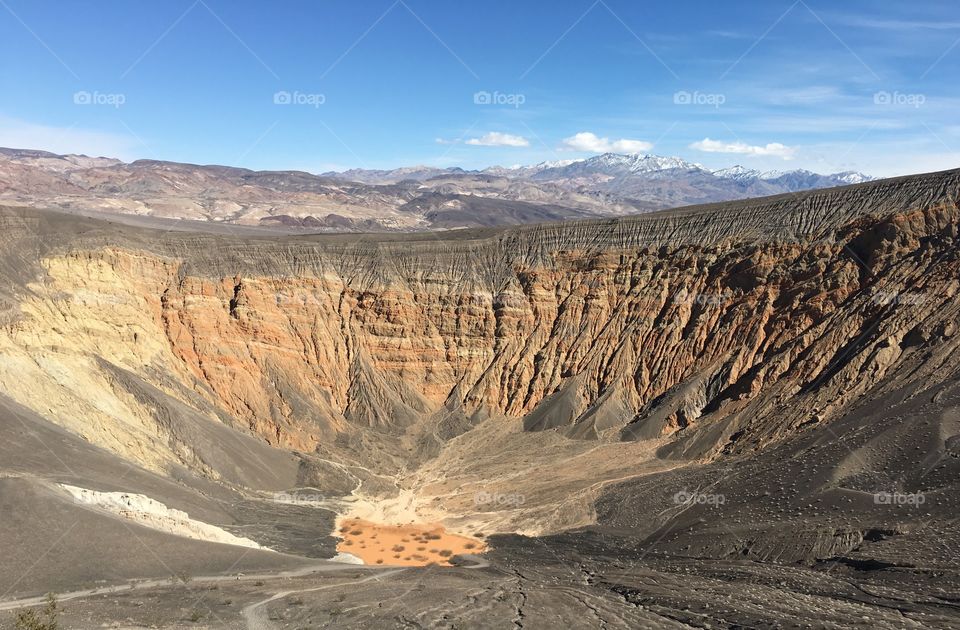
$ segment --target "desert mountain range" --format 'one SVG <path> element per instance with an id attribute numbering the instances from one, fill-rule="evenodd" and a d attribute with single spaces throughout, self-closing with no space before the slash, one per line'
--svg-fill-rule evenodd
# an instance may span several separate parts
<path id="1" fill-rule="evenodd" d="M 618 216 L 685 205 L 738 199 L 865 182 L 871 178 L 853 171 L 822 176 L 808 171 L 760 172 L 738 167 L 712 171 L 683 159 L 640 154 L 629 155 L 605 154 L 582 160 L 567 160 L 511 168 L 493 167 L 480 171 L 420 166 L 383 171 L 357 170 L 317 175 L 299 171 L 259 171 L 223 166 L 206 166 L 149 160 L 126 163 L 117 159 L 55 154 L 34 150 L 0 149 L 0 202 L 85 213 L 119 213 L 129 215 L 326 232 L 439 230 Z"/>

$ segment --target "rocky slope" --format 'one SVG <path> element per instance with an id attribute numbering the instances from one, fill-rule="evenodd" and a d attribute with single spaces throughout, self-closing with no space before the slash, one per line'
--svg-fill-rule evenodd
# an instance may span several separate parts
<path id="1" fill-rule="evenodd" d="M 5 272 L 12 282 L 1 341 L 0 385 L 11 397 L 98 443 L 160 469 L 175 462 L 200 465 L 186 443 L 174 440 L 170 406 L 240 427 L 276 446 L 304 451 L 340 450 L 345 436 L 411 434 L 427 419 L 452 413 L 461 432 L 479 417 L 518 418 L 526 431 L 555 430 L 570 438 L 607 441 L 671 438 L 688 457 L 752 448 L 830 419 L 918 352 L 936 357 L 957 343 L 956 171 L 811 193 L 667 212 L 605 222 L 579 222 L 460 234 L 454 238 L 322 237 L 233 239 L 209 234 L 151 231 L 29 210 L 3 211 Z M 904 378 L 937 378 L 934 363 Z"/>

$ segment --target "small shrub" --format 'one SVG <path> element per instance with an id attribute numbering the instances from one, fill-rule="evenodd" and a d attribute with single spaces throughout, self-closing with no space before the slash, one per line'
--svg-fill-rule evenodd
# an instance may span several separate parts
<path id="1" fill-rule="evenodd" d="M 15 626 L 16 630 L 57 630 L 60 628 L 59 621 L 60 607 L 55 595 L 51 593 L 47 595 L 47 602 L 43 609 L 39 611 L 33 610 L 27 610 L 18 612 L 15 619 Z"/>

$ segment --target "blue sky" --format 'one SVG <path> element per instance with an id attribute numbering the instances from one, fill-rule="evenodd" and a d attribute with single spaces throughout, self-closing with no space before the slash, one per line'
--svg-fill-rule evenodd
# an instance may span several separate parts
<path id="1" fill-rule="evenodd" d="M 954 0 L 874 1 L 638 2 L 634 0 L 556 0 L 552 2 L 400 0 L 280 0 L 268 3 L 239 0 L 91 1 L 0 0 L 0 145 L 121 157 L 148 158 L 318 172 L 355 167 L 382 168 L 416 164 L 473 168 L 585 157 L 606 150 L 676 155 L 714 168 L 738 164 L 761 169 L 861 170 L 878 176 L 960 167 L 960 6 Z"/>

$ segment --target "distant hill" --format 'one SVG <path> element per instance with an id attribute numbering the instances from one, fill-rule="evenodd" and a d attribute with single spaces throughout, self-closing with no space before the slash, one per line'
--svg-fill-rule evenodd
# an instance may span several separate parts
<path id="1" fill-rule="evenodd" d="M 560 160 L 528 166 L 492 167 L 481 171 L 416 166 L 387 170 L 351 170 L 317 175 L 301 171 L 257 171 L 234 167 L 145 160 L 127 163 L 113 158 L 55 154 L 36 150 L 0 149 L 0 203 L 83 212 L 101 212 L 311 231 L 422 231 L 620 216 L 690 204 L 732 200 L 870 181 L 870 176 L 850 172 L 822 175 L 803 170 L 763 173 L 738 166 L 715 171 L 679 158 L 639 154 L 624 155 L 608 153 L 585 159 Z"/>

